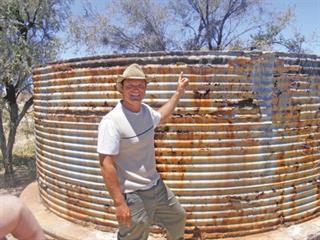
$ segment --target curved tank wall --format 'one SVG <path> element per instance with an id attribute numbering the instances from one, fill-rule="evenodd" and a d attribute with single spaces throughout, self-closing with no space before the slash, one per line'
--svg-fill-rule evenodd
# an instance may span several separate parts
<path id="1" fill-rule="evenodd" d="M 129 64 L 136 62 L 142 65 L 144 70 L 153 80 L 148 86 L 145 102 L 156 108 L 165 103 L 175 90 L 178 76 L 181 71 L 190 79 L 190 85 L 169 122 L 157 128 L 155 142 L 157 167 L 165 181 L 176 194 L 187 212 L 186 239 L 201 235 L 203 239 L 240 236 L 270 230 L 284 225 L 297 223 L 318 216 L 320 208 L 320 145 L 319 117 L 320 111 L 320 58 L 314 55 L 254 52 L 189 52 L 159 53 L 152 53 L 119 55 L 85 58 L 53 63 L 36 68 L 33 73 L 34 87 L 34 107 L 38 176 L 41 198 L 50 211 L 70 221 L 93 225 L 106 231 L 113 231 L 117 226 L 112 203 L 103 183 L 96 151 L 97 129 L 100 119 L 115 106 L 120 97 L 115 87 L 115 79 Z"/>

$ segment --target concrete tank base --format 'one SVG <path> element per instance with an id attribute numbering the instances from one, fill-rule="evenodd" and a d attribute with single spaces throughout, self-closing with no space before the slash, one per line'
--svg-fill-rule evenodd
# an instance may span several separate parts
<path id="1" fill-rule="evenodd" d="M 89 226 L 82 226 L 68 221 L 55 215 L 46 208 L 42 203 L 39 194 L 37 182 L 33 182 L 25 188 L 20 197 L 31 210 L 44 230 L 48 239 L 67 240 L 109 240 L 116 239 L 116 232 L 106 232 L 100 231 Z M 224 240 L 298 240 L 313 240 L 320 239 L 320 217 L 298 224 L 286 227 L 285 226 L 281 227 L 276 230 L 258 234 L 243 237 L 229 238 L 224 238 Z M 164 240 L 166 237 L 159 235 L 151 235 L 148 240 Z"/>
<path id="2" fill-rule="evenodd" d="M 38 186 L 37 182 L 33 182 L 26 187 L 22 193 L 20 197 L 29 208 L 32 212 L 40 224 L 46 235 L 47 239 L 52 240 L 109 240 L 116 239 L 116 232 L 106 232 L 100 231 L 91 226 L 82 226 L 78 224 L 68 221 L 54 214 L 50 211 L 42 204 L 39 193 Z M 160 236 L 154 234 L 148 238 L 151 240 L 165 240 L 165 237 L 158 235 Z"/>

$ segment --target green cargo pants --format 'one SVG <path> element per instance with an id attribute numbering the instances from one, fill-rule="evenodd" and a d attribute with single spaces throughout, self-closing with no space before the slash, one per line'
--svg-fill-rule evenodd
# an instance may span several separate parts
<path id="1" fill-rule="evenodd" d="M 183 240 L 185 223 L 185 212 L 170 189 L 166 186 L 162 180 L 160 179 L 155 186 L 147 190 L 141 190 L 125 194 L 126 201 L 131 211 L 132 221 L 131 226 L 123 225 L 119 225 L 118 240 L 147 240 L 149 233 L 149 226 L 154 223 L 162 225 L 167 231 L 169 240 Z"/>

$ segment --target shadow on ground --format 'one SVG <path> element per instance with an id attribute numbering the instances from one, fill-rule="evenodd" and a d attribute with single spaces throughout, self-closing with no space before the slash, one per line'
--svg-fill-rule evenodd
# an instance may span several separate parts
<path id="1" fill-rule="evenodd" d="M 31 157 L 26 157 L 14 156 L 14 175 L 10 176 L 4 174 L 4 170 L 2 167 L 0 170 L 0 195 L 9 194 L 16 195 L 14 196 L 19 196 L 25 187 L 36 179 L 36 172 L 35 159 Z"/>

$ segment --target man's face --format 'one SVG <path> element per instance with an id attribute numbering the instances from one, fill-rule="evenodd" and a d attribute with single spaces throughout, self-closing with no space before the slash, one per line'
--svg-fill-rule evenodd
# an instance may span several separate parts
<path id="1" fill-rule="evenodd" d="M 141 102 L 143 99 L 145 95 L 146 87 L 146 81 L 142 79 L 143 80 L 135 79 L 125 79 L 123 82 L 123 86 L 122 91 L 123 99 L 124 101 L 133 102 Z"/>

